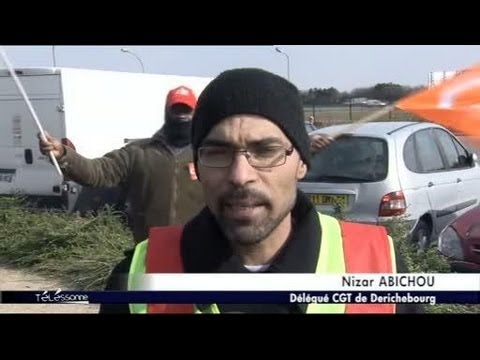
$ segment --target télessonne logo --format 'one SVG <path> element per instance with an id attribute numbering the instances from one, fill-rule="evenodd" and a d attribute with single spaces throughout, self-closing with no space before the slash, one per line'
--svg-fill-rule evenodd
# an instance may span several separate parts
<path id="1" fill-rule="evenodd" d="M 84 294 L 78 294 L 68 293 L 70 294 L 62 293 L 62 289 L 58 289 L 55 291 L 44 291 L 39 294 L 35 294 L 37 302 L 42 303 L 58 303 L 81 304 L 89 304 L 89 300 L 88 295 Z"/>

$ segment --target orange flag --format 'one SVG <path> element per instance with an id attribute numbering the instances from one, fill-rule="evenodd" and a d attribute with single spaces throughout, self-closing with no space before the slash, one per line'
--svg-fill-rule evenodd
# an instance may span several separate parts
<path id="1" fill-rule="evenodd" d="M 397 102 L 395 106 L 403 110 L 444 126 L 463 135 L 480 137 L 480 64 L 464 71 L 457 75 L 435 86 L 409 96 Z"/>

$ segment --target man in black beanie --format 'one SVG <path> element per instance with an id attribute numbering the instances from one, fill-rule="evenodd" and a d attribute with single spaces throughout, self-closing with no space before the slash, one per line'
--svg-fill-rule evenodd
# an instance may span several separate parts
<path id="1" fill-rule="evenodd" d="M 208 85 L 199 97 L 192 124 L 192 144 L 197 175 L 202 185 L 207 206 L 183 227 L 153 228 L 148 240 L 137 245 L 130 267 L 129 289 L 139 289 L 135 281 L 138 274 L 183 272 L 192 273 L 315 273 L 319 274 L 338 273 L 395 273 L 399 267 L 390 237 L 383 227 L 346 223 L 318 213 L 307 197 L 297 189 L 297 182 L 305 176 L 310 163 L 310 141 L 304 126 L 303 107 L 298 89 L 286 79 L 261 69 L 234 69 L 222 73 Z M 210 304 L 130 304 L 130 312 L 135 313 L 318 313 L 332 312 L 341 313 L 393 313 L 403 309 L 392 304 L 331 304 L 327 306 L 300 303 L 264 304 Z"/>

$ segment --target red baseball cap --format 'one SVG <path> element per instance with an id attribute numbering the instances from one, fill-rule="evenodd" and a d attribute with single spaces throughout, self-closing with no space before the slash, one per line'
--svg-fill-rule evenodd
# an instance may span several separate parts
<path id="1" fill-rule="evenodd" d="M 170 90 L 167 96 L 166 103 L 167 107 L 170 107 L 175 104 L 181 103 L 187 105 L 193 109 L 196 107 L 197 99 L 192 89 L 184 86 L 181 86 L 174 89 Z"/>

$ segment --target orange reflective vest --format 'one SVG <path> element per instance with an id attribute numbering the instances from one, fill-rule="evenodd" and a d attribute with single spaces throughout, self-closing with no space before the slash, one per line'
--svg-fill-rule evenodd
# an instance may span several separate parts
<path id="1" fill-rule="evenodd" d="M 340 221 L 325 215 L 319 214 L 320 223 L 322 228 L 322 236 L 316 274 L 367 273 L 396 273 L 395 255 L 392 242 L 384 227 Z M 138 256 L 134 256 L 132 263 L 136 263 L 131 269 L 130 274 L 139 272 L 138 269 L 143 267 L 143 273 L 179 273 L 184 272 L 180 247 L 183 227 L 178 226 L 150 228 L 150 237 L 145 245 L 141 243 L 137 246 L 146 246 L 142 260 L 138 260 Z M 332 312 L 355 313 L 395 313 L 395 304 L 308 304 L 307 313 L 328 313 Z M 163 313 L 192 313 L 196 312 L 194 304 L 148 304 L 145 311 L 132 311 L 136 312 Z M 215 312 L 219 312 L 215 304 Z"/>

